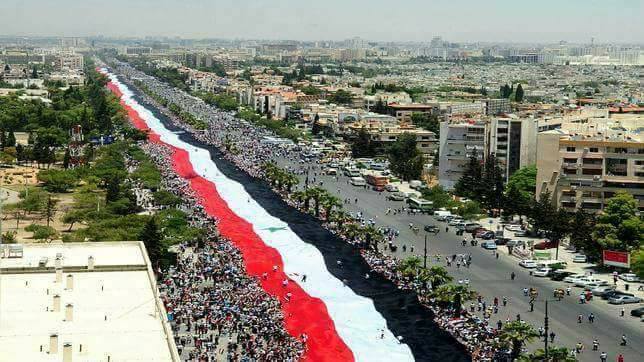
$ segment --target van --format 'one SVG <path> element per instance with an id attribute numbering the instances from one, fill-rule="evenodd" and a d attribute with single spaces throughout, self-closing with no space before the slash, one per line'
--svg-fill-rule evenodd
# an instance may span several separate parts
<path id="1" fill-rule="evenodd" d="M 434 211 L 433 216 L 436 218 L 441 217 L 445 218 L 443 217 L 451 216 L 451 212 L 449 211 L 444 211 L 440 210 L 438 211 Z"/>
<path id="2" fill-rule="evenodd" d="M 366 180 L 361 177 L 351 177 L 350 182 L 353 186 L 365 186 L 366 184 Z"/>

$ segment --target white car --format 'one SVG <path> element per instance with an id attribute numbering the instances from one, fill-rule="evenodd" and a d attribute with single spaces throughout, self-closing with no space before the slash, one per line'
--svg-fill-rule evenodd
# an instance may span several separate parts
<path id="1" fill-rule="evenodd" d="M 389 192 L 398 192 L 399 190 L 397 186 L 392 184 L 389 184 L 385 185 L 385 190 Z"/>
<path id="2" fill-rule="evenodd" d="M 591 282 L 587 283 L 583 286 L 585 290 L 589 290 L 591 291 L 598 288 L 608 286 L 609 283 L 607 281 L 601 280 L 602 281 Z"/>
<path id="3" fill-rule="evenodd" d="M 519 262 L 519 265 L 525 268 L 536 268 L 537 266 L 537 265 L 536 261 L 528 259 L 524 259 Z"/>
<path id="4" fill-rule="evenodd" d="M 456 226 L 460 223 L 462 223 L 465 221 L 461 218 L 453 218 L 449 221 L 448 225 L 451 226 Z"/>
<path id="5" fill-rule="evenodd" d="M 579 255 L 574 255 L 573 260 L 574 263 L 586 263 L 587 261 L 587 257 L 585 255 L 577 254 Z"/>
<path id="6" fill-rule="evenodd" d="M 628 282 L 638 282 L 640 281 L 639 277 L 636 274 L 630 273 L 619 274 L 619 279 L 621 279 Z"/>
<path id="7" fill-rule="evenodd" d="M 575 283 L 578 279 L 585 278 L 586 278 L 586 275 L 582 274 L 574 274 L 564 278 L 563 281 L 567 283 Z"/>
<path id="8" fill-rule="evenodd" d="M 595 283 L 600 283 L 603 281 L 602 280 L 590 277 L 586 277 L 584 278 L 580 278 L 573 282 L 574 286 L 580 287 L 584 287 L 588 284 Z"/>
<path id="9" fill-rule="evenodd" d="M 509 231 L 516 232 L 522 231 L 521 226 L 519 225 L 511 225 L 513 224 L 505 226 L 505 229 Z"/>
<path id="10" fill-rule="evenodd" d="M 540 268 L 534 271 L 533 271 L 532 275 L 536 277 L 545 277 L 549 275 L 549 273 L 553 270 L 550 268 Z"/>

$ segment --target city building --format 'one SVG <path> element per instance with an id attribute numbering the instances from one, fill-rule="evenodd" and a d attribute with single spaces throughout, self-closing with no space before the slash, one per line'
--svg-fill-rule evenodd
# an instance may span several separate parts
<path id="1" fill-rule="evenodd" d="M 559 129 L 539 133 L 537 139 L 537 196 L 546 190 L 552 193 L 554 202 L 559 206 L 571 211 L 581 208 L 586 211 L 595 212 L 602 210 L 608 200 L 618 191 L 630 192 L 639 202 L 640 210 L 644 210 L 644 131 L 643 120 L 635 118 L 630 120 L 605 120 L 582 123 L 566 123 Z"/>
<path id="2" fill-rule="evenodd" d="M 438 176 L 440 185 L 447 190 L 453 190 L 456 183 L 462 176 L 466 166 L 473 154 L 476 153 L 477 157 L 482 161 L 484 158 L 486 126 L 486 121 L 470 119 L 453 122 L 444 121 L 440 125 L 439 152 L 439 169 Z"/>
<path id="3" fill-rule="evenodd" d="M 180 361 L 164 307 L 159 297 L 155 279 L 143 242 L 100 242 L 49 244 L 2 244 L 0 250 L 0 360 L 7 361 Z"/>

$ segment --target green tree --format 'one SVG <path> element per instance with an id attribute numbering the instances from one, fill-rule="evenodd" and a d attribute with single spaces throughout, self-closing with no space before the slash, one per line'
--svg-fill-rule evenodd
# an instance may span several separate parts
<path id="1" fill-rule="evenodd" d="M 39 172 L 37 176 L 38 180 L 43 183 L 45 189 L 51 192 L 63 193 L 68 191 L 76 185 L 78 181 L 78 177 L 73 171 L 69 170 L 61 170 L 52 169 L 48 170 L 44 170 Z"/>
<path id="2" fill-rule="evenodd" d="M 415 277 L 419 272 L 422 268 L 423 260 L 419 257 L 414 256 L 403 259 L 398 267 L 398 268 L 403 275 L 409 277 Z"/>
<path id="3" fill-rule="evenodd" d="M 163 253 L 162 240 L 162 236 L 159 230 L 158 222 L 155 217 L 150 217 L 140 234 L 139 238 L 144 244 L 148 253 L 151 263 L 155 266 L 157 266 L 159 261 L 161 258 Z"/>
<path id="4" fill-rule="evenodd" d="M 515 92 L 515 101 L 520 103 L 521 102 L 522 102 L 524 96 L 524 92 L 521 84 L 518 84 L 518 85 Z"/>
<path id="5" fill-rule="evenodd" d="M 537 231 L 541 230 L 545 232 L 547 238 L 551 241 L 557 243 L 570 233 L 570 216 L 564 209 L 559 209 L 555 206 L 550 192 L 546 189 L 540 196 L 538 200 L 534 202 L 529 213 L 528 217 L 533 227 Z M 557 247 L 557 255 L 558 253 L 558 245 Z"/>
<path id="6" fill-rule="evenodd" d="M 409 133 L 402 133 L 397 139 L 388 149 L 388 158 L 390 163 L 390 167 L 393 173 L 408 181 L 420 178 L 422 171 L 424 162 L 422 153 L 418 149 L 416 145 L 416 135 Z"/>
<path id="7" fill-rule="evenodd" d="M 596 222 L 596 218 L 594 214 L 585 212 L 581 207 L 572 216 L 570 219 L 570 243 L 576 248 L 584 251 L 587 256 L 592 259 L 597 260 L 601 259 L 601 247 L 593 237 L 593 232 Z"/>
<path id="8" fill-rule="evenodd" d="M 50 226 L 50 222 L 54 220 L 55 213 L 57 209 L 56 210 L 56 206 L 59 200 L 56 199 L 51 197 L 51 195 L 47 195 L 47 201 L 44 212 L 44 215 L 46 219 L 46 223 L 48 227 Z"/>
<path id="9" fill-rule="evenodd" d="M 311 134 L 316 135 L 317 135 L 320 133 L 321 129 L 321 127 L 319 123 L 320 118 L 318 114 L 316 113 L 314 120 L 311 127 Z"/>
<path id="10" fill-rule="evenodd" d="M 9 131 L 7 136 L 6 139 L 6 147 L 16 147 L 16 140 L 15 135 L 13 131 Z"/>
<path id="11" fill-rule="evenodd" d="M 325 211 L 325 215 L 327 222 L 331 221 L 333 218 L 333 210 L 336 209 L 340 209 L 343 205 L 341 200 L 337 197 L 333 195 L 327 194 L 325 198 L 322 201 L 322 207 L 323 207 Z"/>
<path id="12" fill-rule="evenodd" d="M 631 194 L 621 191 L 615 194 L 606 204 L 603 211 L 597 220 L 597 223 L 594 229 L 593 236 L 604 250 L 632 251 L 637 249 L 644 244 L 644 221 L 637 215 L 638 211 L 638 203 Z"/>
<path id="13" fill-rule="evenodd" d="M 444 267 L 435 265 L 427 269 L 423 269 L 420 273 L 419 278 L 422 282 L 429 283 L 433 289 L 437 288 L 447 283 L 450 283 L 453 279 Z"/>
<path id="14" fill-rule="evenodd" d="M 338 104 L 346 105 L 351 104 L 353 100 L 353 96 L 352 93 L 342 89 L 339 89 L 329 97 L 330 102 L 332 102 Z"/>
<path id="15" fill-rule="evenodd" d="M 479 200 L 482 192 L 482 187 L 481 182 L 483 175 L 483 168 L 479 159 L 476 147 L 472 152 L 469 158 L 469 161 L 460 179 L 455 183 L 454 190 L 455 194 L 475 200 Z"/>
<path id="16" fill-rule="evenodd" d="M 536 190 L 536 182 L 537 170 L 536 165 L 529 165 L 521 168 L 512 174 L 508 179 L 506 186 L 506 190 L 512 187 L 516 187 L 520 192 L 525 193 L 527 199 L 534 199 Z"/>
<path id="17" fill-rule="evenodd" d="M 413 112 L 411 118 L 412 123 L 417 126 L 432 132 L 438 137 L 440 134 L 440 124 L 438 116 L 434 114 L 430 114 L 417 112 Z"/>
<path id="18" fill-rule="evenodd" d="M 461 216 L 465 219 L 478 219 L 483 212 L 478 202 L 471 200 L 460 204 L 457 209 L 457 214 Z"/>
<path id="19" fill-rule="evenodd" d="M 644 280 L 644 246 L 640 246 L 640 248 L 632 252 L 631 257 L 631 269 L 639 278 Z"/>
<path id="20" fill-rule="evenodd" d="M 568 348 L 564 347 L 548 346 L 548 360 L 546 361 L 545 356 L 545 352 L 543 348 L 538 349 L 531 353 L 526 355 L 521 355 L 518 359 L 519 362 L 576 362 L 578 360 L 576 358 L 571 356 Z"/>
<path id="21" fill-rule="evenodd" d="M 375 154 L 375 146 L 371 139 L 370 135 L 365 128 L 361 128 L 358 132 L 356 137 L 351 146 L 352 155 L 354 158 L 367 157 L 373 157 Z"/>
<path id="22" fill-rule="evenodd" d="M 437 209 L 438 208 L 448 208 L 458 206 L 458 203 L 452 199 L 452 197 L 443 187 L 439 185 L 434 186 L 421 190 L 422 196 L 426 199 L 433 202 L 433 207 Z"/>
<path id="23" fill-rule="evenodd" d="M 454 315 L 460 315 L 462 309 L 463 303 L 472 300 L 476 297 L 476 292 L 470 290 L 468 286 L 459 284 L 460 285 L 450 284 L 444 284 L 434 289 L 432 294 L 436 299 L 439 302 L 446 305 L 451 305 L 455 311 Z"/>
<path id="24" fill-rule="evenodd" d="M 504 347 L 509 349 L 511 353 L 511 360 L 517 359 L 520 356 L 522 347 L 526 344 L 530 343 L 539 336 L 539 335 L 530 324 L 520 321 L 514 321 L 505 323 L 498 337 L 500 342 Z"/>
<path id="25" fill-rule="evenodd" d="M 57 233 L 55 229 L 49 226 L 46 226 L 34 224 L 31 224 L 25 228 L 25 231 L 31 232 L 33 233 L 32 237 L 40 241 L 40 242 L 49 241 L 56 237 Z"/>
<path id="26" fill-rule="evenodd" d="M 504 189 L 504 182 L 505 178 L 502 170 L 499 165 L 496 157 L 494 154 L 490 154 L 486 159 L 484 165 L 480 188 L 481 192 L 478 194 L 478 198 L 473 199 L 478 200 L 489 210 L 496 209 L 501 209 L 503 203 Z"/>

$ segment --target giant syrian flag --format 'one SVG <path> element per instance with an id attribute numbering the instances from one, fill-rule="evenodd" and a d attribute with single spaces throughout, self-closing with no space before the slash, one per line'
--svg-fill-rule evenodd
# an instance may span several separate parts
<path id="1" fill-rule="evenodd" d="M 281 301 L 286 330 L 294 337 L 301 338 L 304 333 L 307 338 L 304 360 L 319 361 L 406 361 L 415 360 L 410 347 L 400 341 L 388 327 L 387 321 L 376 308 L 372 299 L 357 294 L 328 270 L 321 252 L 313 245 L 301 239 L 287 223 L 273 216 L 247 192 L 242 184 L 224 175 L 212 159 L 209 151 L 183 141 L 180 136 L 168 129 L 154 113 L 140 104 L 134 97 L 134 93 L 113 74 L 104 69 L 99 70 L 111 80 L 108 86 L 120 99 L 135 127 L 149 131 L 149 141 L 165 144 L 173 150 L 172 163 L 176 173 L 189 181 L 190 185 L 199 197 L 201 203 L 209 214 L 219 219 L 218 227 L 222 235 L 230 239 L 242 253 L 247 273 L 260 279 L 263 290 Z M 261 276 L 266 272 L 269 276 L 265 281 Z M 286 300 L 286 293 L 291 293 L 290 301 Z M 282 285 L 284 280 L 288 280 L 287 286 Z M 272 271 L 274 266 L 278 267 L 277 272 Z M 306 281 L 302 281 L 302 275 L 306 275 Z"/>

